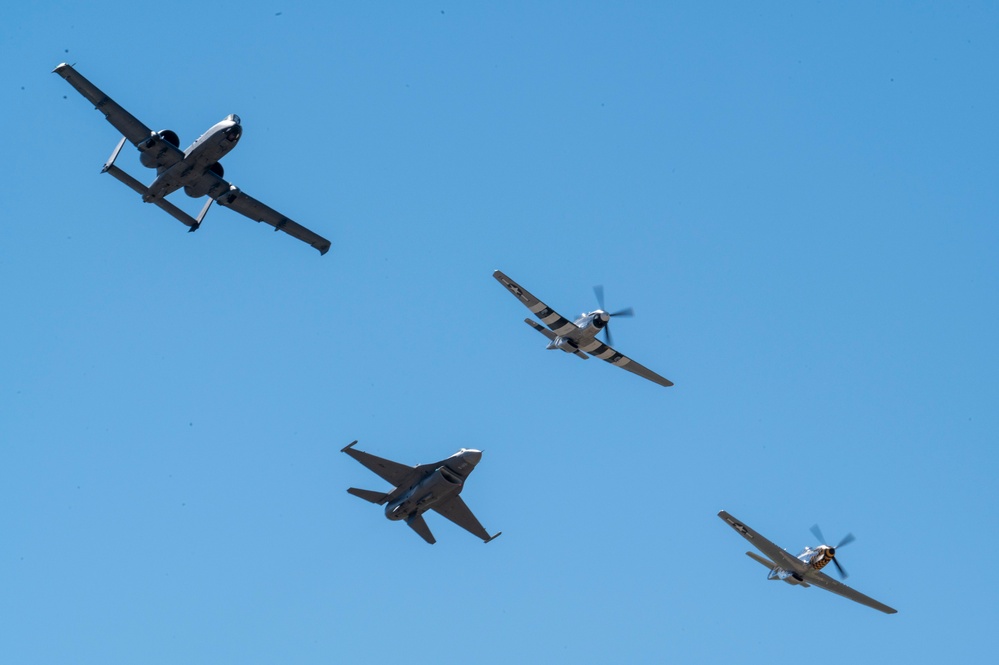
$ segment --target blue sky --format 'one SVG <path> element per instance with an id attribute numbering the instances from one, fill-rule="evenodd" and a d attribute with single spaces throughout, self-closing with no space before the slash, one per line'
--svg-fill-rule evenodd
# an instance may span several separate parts
<path id="1" fill-rule="evenodd" d="M 471 662 L 797 662 L 822 656 L 859 663 L 956 661 L 988 656 L 997 619 L 996 384 L 999 292 L 995 124 L 998 9 L 990 3 L 688 3 L 342 3 L 183 3 L 24 3 L 8 9 L 0 30 L 7 166 L 2 184 L 7 229 L 0 250 L 6 345 L 0 357 L 0 651 L 9 663 L 341 662 L 451 658 Z M 333 241 L 329 255 L 218 208 L 194 234 L 99 171 L 119 136 L 52 68 L 66 60 L 149 126 L 177 131 L 184 146 L 229 112 L 241 115 L 245 136 L 223 163 L 232 183 Z M 505 535 L 488 546 L 438 517 L 428 518 L 439 542 L 432 547 L 344 489 L 385 485 L 338 450 L 356 438 L 361 449 L 412 464 L 438 460 L 465 446 L 485 453 L 463 496 L 487 528 Z M 498 267 L 567 316 L 597 307 L 591 286 L 604 284 L 609 308 L 635 307 L 635 319 L 614 321 L 616 347 L 677 383 L 667 390 L 604 364 L 544 351 L 544 339 L 521 322 L 527 313 L 489 274 Z M 807 529 L 817 521 L 832 541 L 851 531 L 858 539 L 840 554 L 850 585 L 900 610 L 890 617 L 827 593 L 773 584 L 715 513 L 724 508 L 793 553 L 815 541 Z M 148 182 L 134 151 L 125 150 L 118 164 Z M 173 200 L 194 214 L 201 205 L 179 193 Z"/>

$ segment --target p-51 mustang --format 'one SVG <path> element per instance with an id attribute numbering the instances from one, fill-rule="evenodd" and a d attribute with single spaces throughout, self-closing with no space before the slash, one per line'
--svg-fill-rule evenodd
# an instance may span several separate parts
<path id="1" fill-rule="evenodd" d="M 467 478 L 481 459 L 482 451 L 463 448 L 448 458 L 439 462 L 411 467 L 354 449 L 355 441 L 341 450 L 394 486 L 388 493 L 354 488 L 348 488 L 348 493 L 379 505 L 385 505 L 385 515 L 390 520 L 399 521 L 403 520 L 428 543 L 435 544 L 435 539 L 422 515 L 429 510 L 433 510 L 478 537 L 487 543 L 501 534 L 489 535 L 459 495 Z"/>
<path id="2" fill-rule="evenodd" d="M 807 547 L 796 557 L 758 534 L 723 510 L 717 515 L 768 557 L 764 558 L 752 552 L 745 552 L 749 557 L 770 569 L 768 580 L 781 580 L 793 585 L 808 587 L 814 585 L 885 613 L 893 614 L 898 611 L 883 604 L 820 572 L 828 563 L 832 562 L 842 577 L 846 575 L 835 556 L 838 549 L 854 540 L 853 534 L 847 534 L 835 548 L 822 543 L 814 548 Z M 821 541 L 825 540 L 816 525 L 812 529 L 814 535 Z"/>
<path id="3" fill-rule="evenodd" d="M 213 126 L 184 151 L 180 150 L 178 135 L 172 130 L 152 131 L 120 106 L 68 64 L 62 63 L 54 70 L 95 106 L 123 136 L 101 171 L 109 173 L 142 196 L 143 201 L 153 203 L 195 231 L 199 228 L 213 200 L 257 222 L 265 222 L 309 244 L 324 254 L 330 249 L 329 241 L 246 194 L 223 179 L 224 169 L 218 161 L 235 147 L 242 133 L 239 116 L 232 114 Z M 156 169 L 157 175 L 148 188 L 113 164 L 127 139 L 140 151 L 140 161 L 144 166 Z M 210 197 L 196 219 L 192 217 L 164 198 L 181 188 L 192 198 Z"/>
<path id="4" fill-rule="evenodd" d="M 630 317 L 635 312 L 630 308 L 611 313 L 604 310 L 602 287 L 594 287 L 600 309 L 583 314 L 573 322 L 560 315 L 497 269 L 492 275 L 548 327 L 543 326 L 532 319 L 526 317 L 525 322 L 549 339 L 548 350 L 558 349 L 584 359 L 592 355 L 665 387 L 673 386 L 672 382 L 611 348 L 609 324 L 611 318 L 617 316 Z M 602 329 L 605 333 L 606 345 L 595 338 Z"/>

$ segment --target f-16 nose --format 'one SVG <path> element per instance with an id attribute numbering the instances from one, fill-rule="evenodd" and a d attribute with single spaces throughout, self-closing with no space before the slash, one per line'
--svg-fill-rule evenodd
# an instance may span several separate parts
<path id="1" fill-rule="evenodd" d="M 478 464 L 482 456 L 482 452 L 478 450 L 474 449 L 467 449 L 463 452 L 462 456 L 465 460 L 473 466 Z"/>

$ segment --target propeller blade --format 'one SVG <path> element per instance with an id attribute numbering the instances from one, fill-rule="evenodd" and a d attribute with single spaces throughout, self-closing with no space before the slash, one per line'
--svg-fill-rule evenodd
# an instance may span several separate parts
<path id="1" fill-rule="evenodd" d="M 633 308 L 630 307 L 623 309 L 613 313 L 609 313 L 609 316 L 614 317 L 616 316 L 627 317 L 625 318 L 634 316 L 634 312 Z"/>
<path id="2" fill-rule="evenodd" d="M 605 342 L 607 346 L 613 347 L 612 339 L 610 331 L 610 326 L 609 321 L 604 328 L 605 338 Z"/>
<path id="3" fill-rule="evenodd" d="M 604 290 L 602 285 L 597 285 L 593 287 L 600 310 L 604 310 Z"/>
<path id="4" fill-rule="evenodd" d="M 856 539 L 852 533 L 848 533 L 840 542 L 836 547 L 837 550 L 842 547 L 854 541 Z"/>
<path id="5" fill-rule="evenodd" d="M 818 540 L 820 544 L 825 544 L 825 540 L 820 528 L 817 524 L 816 524 L 811 527 L 811 532 Z"/>
<path id="6" fill-rule="evenodd" d="M 848 575 L 839 563 L 836 557 L 833 557 L 832 560 L 833 563 L 837 569 L 841 579 L 845 579 Z"/>

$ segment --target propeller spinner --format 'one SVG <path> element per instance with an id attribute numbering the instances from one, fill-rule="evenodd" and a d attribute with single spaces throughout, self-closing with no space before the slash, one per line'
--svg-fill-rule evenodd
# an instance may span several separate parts
<path id="1" fill-rule="evenodd" d="M 845 579 L 848 575 L 838 561 L 835 555 L 838 549 L 856 540 L 852 533 L 847 533 L 835 547 L 825 545 L 826 550 L 837 570 L 841 579 Z M 823 545 L 826 541 L 819 526 L 816 524 L 811 527 L 811 532 Z"/>
<path id="2" fill-rule="evenodd" d="M 630 317 L 634 316 L 634 310 L 630 307 L 614 312 L 606 312 L 604 302 L 604 290 L 602 285 L 597 285 L 593 287 L 599 307 L 600 316 L 599 316 L 605 335 L 605 341 L 608 346 L 613 346 L 609 325 L 611 317 Z M 597 324 L 599 328 L 601 324 Z"/>

